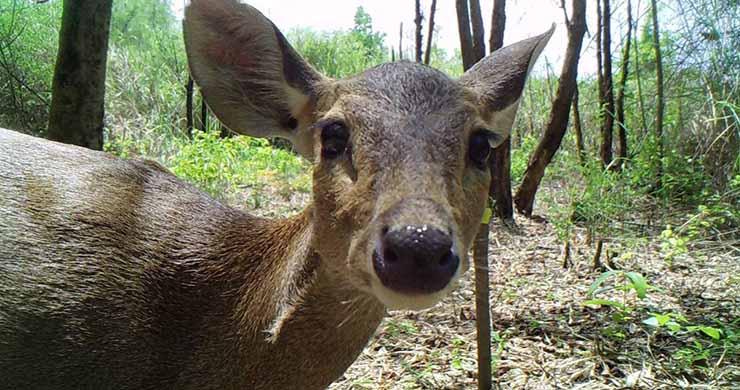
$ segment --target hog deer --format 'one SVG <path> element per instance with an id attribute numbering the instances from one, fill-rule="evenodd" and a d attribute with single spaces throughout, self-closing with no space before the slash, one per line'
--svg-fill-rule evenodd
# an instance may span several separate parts
<path id="1" fill-rule="evenodd" d="M 388 309 L 419 309 L 431 306 L 445 296 L 468 266 L 467 252 L 481 220 L 490 179 L 486 163 L 491 147 L 508 136 L 528 72 L 553 31 L 516 43 L 488 56 L 456 81 L 432 68 L 409 62 L 386 63 L 341 81 L 325 78 L 299 57 L 278 29 L 256 9 L 235 0 L 192 0 L 185 12 L 184 33 L 191 72 L 218 118 L 234 132 L 262 137 L 281 137 L 290 140 L 300 154 L 314 162 L 312 203 L 292 218 L 273 220 L 254 217 L 216 201 L 153 162 L 121 159 L 105 154 L 0 129 L 0 387 L 16 389 L 321 389 L 340 377 L 365 346 Z"/>

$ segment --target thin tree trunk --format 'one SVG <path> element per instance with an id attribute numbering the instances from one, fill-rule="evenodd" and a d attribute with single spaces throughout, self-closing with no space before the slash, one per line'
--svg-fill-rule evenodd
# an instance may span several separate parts
<path id="1" fill-rule="evenodd" d="M 475 238 L 473 251 L 474 255 L 475 277 L 476 305 L 477 342 L 478 356 L 478 390 L 490 390 L 492 385 L 491 356 L 490 293 L 490 289 L 488 259 L 488 248 L 489 240 L 488 235 L 490 230 L 489 221 L 485 221 L 479 226 L 479 231 Z"/>
<path id="2" fill-rule="evenodd" d="M 489 166 L 491 173 L 491 181 L 489 189 L 489 195 L 495 202 L 495 213 L 498 218 L 509 223 L 513 222 L 514 218 L 514 214 L 511 185 L 511 139 L 507 138 L 502 144 L 493 150 L 489 162 Z M 491 31 L 489 43 L 491 53 L 503 46 L 504 33 L 506 20 L 505 10 L 506 0 L 494 0 L 493 6 Z"/>
<path id="3" fill-rule="evenodd" d="M 662 160 L 664 155 L 663 136 L 664 97 L 663 73 L 662 54 L 661 55 L 659 28 L 657 13 L 657 7 L 656 0 L 651 0 L 651 8 L 653 28 L 653 44 L 655 53 L 656 67 L 656 110 L 655 131 L 656 141 L 658 144 L 658 164 L 657 180 L 656 184 L 658 189 L 662 188 L 663 165 Z"/>
<path id="4" fill-rule="evenodd" d="M 601 132 L 601 136 L 602 140 L 600 153 L 602 164 L 606 167 L 612 163 L 613 155 L 613 131 L 615 107 L 613 86 L 612 69 L 611 42 L 611 13 L 610 0 L 603 0 L 602 17 L 602 44 L 603 66 L 604 100 L 605 104 Z"/>
<path id="5" fill-rule="evenodd" d="M 596 248 L 595 253 L 593 258 L 592 267 L 593 270 L 598 270 L 603 269 L 603 266 L 601 262 L 601 256 L 603 249 L 603 240 L 599 239 L 598 239 L 596 244 Z"/>
<path id="6" fill-rule="evenodd" d="M 433 41 L 434 27 L 434 16 L 435 18 L 437 0 L 432 0 L 429 16 L 428 31 L 426 49 L 424 53 L 424 64 L 429 65 L 431 60 L 431 54 Z"/>
<path id="7" fill-rule="evenodd" d="M 536 193 L 546 168 L 559 148 L 568 126 L 569 114 L 574 94 L 577 88 L 577 75 L 579 58 L 586 26 L 586 0 L 572 0 L 573 14 L 568 25 L 568 41 L 564 63 L 556 96 L 552 106 L 548 123 L 544 135 L 530 159 L 521 185 L 517 191 L 514 201 L 518 211 L 526 216 L 531 217 Z"/>
<path id="8" fill-rule="evenodd" d="M 403 60 L 404 59 L 403 52 L 403 22 L 400 23 L 399 34 L 399 50 L 398 54 L 399 60 Z"/>
<path id="9" fill-rule="evenodd" d="M 207 105 L 205 99 L 201 93 L 201 121 L 202 129 L 200 129 L 204 132 L 208 130 L 208 110 Z"/>
<path id="10" fill-rule="evenodd" d="M 192 139 L 193 127 L 193 104 L 194 86 L 194 82 L 191 76 L 188 76 L 188 81 L 186 85 L 186 126 L 188 137 Z"/>
<path id="11" fill-rule="evenodd" d="M 396 60 L 396 56 L 395 49 L 393 48 L 391 48 L 391 62 L 395 62 Z"/>
<path id="12" fill-rule="evenodd" d="M 616 169 L 621 169 L 622 165 L 625 164 L 628 157 L 628 149 L 625 116 L 625 111 L 624 104 L 626 84 L 629 73 L 629 62 L 631 38 L 632 26 L 632 19 L 631 0 L 627 0 L 627 33 L 622 57 L 621 72 L 618 94 L 616 100 L 616 109 L 618 132 L 618 160 L 616 164 Z"/>
<path id="13" fill-rule="evenodd" d="M 52 85 L 52 99 L 48 127 L 48 139 L 98 150 L 103 149 L 104 107 L 107 55 L 112 7 L 112 0 L 65 0 L 63 6 L 62 22 L 59 38 L 59 47 Z"/>
<path id="14" fill-rule="evenodd" d="M 478 390 L 487 390 L 491 389 L 491 361 L 490 338 L 491 333 L 490 314 L 490 290 L 488 272 L 488 262 L 489 222 L 488 218 L 481 224 L 474 240 L 473 259 L 475 270 L 476 313 L 477 317 L 476 323 L 477 331 L 478 357 Z M 477 36 L 475 45 L 472 35 L 467 0 L 456 0 L 456 5 L 464 69 L 466 71 L 485 56 L 485 49 L 482 41 L 484 36 L 482 23 L 482 19 L 473 25 L 473 33 Z M 471 10 L 474 14 L 474 19 L 480 18 L 480 7 L 477 0 L 471 0 Z M 477 9 L 477 17 L 475 13 Z"/>
<path id="15" fill-rule="evenodd" d="M 503 46 L 505 26 L 506 26 L 506 15 L 505 10 L 506 4 L 506 0 L 494 0 L 493 5 L 491 28 L 490 38 L 489 40 L 490 52 L 497 50 Z"/>
<path id="16" fill-rule="evenodd" d="M 477 58 L 476 62 L 486 56 L 485 41 L 485 34 L 481 10 L 480 4 L 479 0 L 469 0 L 470 8 L 470 16 L 472 28 L 472 37 L 473 49 Z"/>
<path id="17" fill-rule="evenodd" d="M 415 28 L 416 26 L 415 35 L 415 62 L 421 63 L 423 59 L 422 56 L 422 47 L 423 43 L 422 30 L 422 23 L 421 0 L 415 0 Z"/>
<path id="18" fill-rule="evenodd" d="M 480 58 L 476 59 L 471 33 L 470 20 L 468 8 L 468 0 L 456 0 L 456 7 L 459 33 L 461 44 L 461 48 L 464 70 L 467 70 L 475 64 Z"/>
<path id="19" fill-rule="evenodd" d="M 635 38 L 634 53 L 635 71 L 634 73 L 636 81 L 637 88 L 638 104 L 640 113 L 642 133 L 646 133 L 648 130 L 648 125 L 646 113 L 645 109 L 643 89 L 642 88 L 641 71 L 639 59 L 639 46 L 637 43 L 637 38 Z M 638 23 L 636 20 L 635 25 L 635 32 L 639 31 L 638 28 Z"/>
<path id="20" fill-rule="evenodd" d="M 569 239 L 566 239 L 563 246 L 563 260 L 562 267 L 565 269 L 569 268 L 569 266 L 573 264 L 572 263 L 570 259 L 571 255 L 571 249 Z"/>
<path id="21" fill-rule="evenodd" d="M 583 133 L 582 126 L 582 122 L 580 113 L 579 102 L 579 93 L 578 86 L 577 84 L 574 92 L 572 104 L 573 120 L 573 128 L 575 132 L 576 138 L 576 146 L 578 157 L 579 163 L 584 166 L 585 162 L 585 153 Z"/>
<path id="22" fill-rule="evenodd" d="M 603 32 L 603 28 L 601 0 L 596 0 L 596 15 L 597 17 L 596 38 L 597 75 L 598 107 L 597 115 L 599 128 L 599 132 L 603 128 L 603 124 L 605 120 L 606 103 L 604 85 L 603 47 L 603 42 L 602 38 Z M 599 157 L 601 160 L 601 146 L 599 146 Z"/>

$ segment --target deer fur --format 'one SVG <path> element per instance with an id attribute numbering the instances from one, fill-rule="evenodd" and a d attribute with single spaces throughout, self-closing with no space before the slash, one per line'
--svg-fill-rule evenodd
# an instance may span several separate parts
<path id="1" fill-rule="evenodd" d="M 275 26 L 256 9 L 233 0 L 192 0 L 186 11 L 184 30 L 191 70 L 213 111 L 233 131 L 254 136 L 278 136 L 290 140 L 302 155 L 314 162 L 312 203 L 299 214 L 283 219 L 262 219 L 224 205 L 150 161 L 120 159 L 101 152 L 55 143 L 0 128 L 0 384 L 11 389 L 322 389 L 341 376 L 365 346 L 388 309 L 418 309 L 431 306 L 447 294 L 467 267 L 467 251 L 480 224 L 490 179 L 488 170 L 475 167 L 468 154 L 470 134 L 485 128 L 492 145 L 508 136 L 528 72 L 553 31 L 512 45 L 484 59 L 457 81 L 431 68 L 411 62 L 386 63 L 344 80 L 326 79 L 298 56 Z M 430 225 L 449 235 L 460 262 L 448 284 L 437 291 L 411 294 L 385 286 L 371 264 L 383 230 Z M 347 149 L 333 159 L 321 148 L 327 123 L 337 122 L 349 130 Z"/>

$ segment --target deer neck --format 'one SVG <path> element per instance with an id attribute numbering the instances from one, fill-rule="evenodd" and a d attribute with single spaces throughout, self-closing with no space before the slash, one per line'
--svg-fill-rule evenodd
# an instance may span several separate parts
<path id="1" fill-rule="evenodd" d="M 233 314 L 237 322 L 234 336 L 239 340 L 243 372 L 278 372 L 266 388 L 284 388 L 291 383 L 304 383 L 306 389 L 323 388 L 340 376 L 361 352 L 385 315 L 385 309 L 377 299 L 351 285 L 337 264 L 344 264 L 343 260 L 321 258 L 311 244 L 314 240 L 313 209 L 310 205 L 304 212 L 287 219 L 273 221 L 261 220 L 245 222 L 242 228 L 248 231 L 238 238 L 246 247 L 240 256 L 232 256 L 227 283 L 235 293 Z M 248 378 L 245 383 L 256 386 Z"/>
<path id="2" fill-rule="evenodd" d="M 278 344 L 283 340 L 295 337 L 324 338 L 316 334 L 302 334 L 306 324 L 321 323 L 316 332 L 325 332 L 327 340 L 342 332 L 367 341 L 385 314 L 385 309 L 377 299 L 353 286 L 342 273 L 343 260 L 321 258 L 313 246 L 315 230 L 313 222 L 314 210 L 310 205 L 302 213 L 290 218 L 272 221 L 261 220 L 261 230 L 268 233 L 263 240 L 250 238 L 249 252 L 260 255 L 256 262 L 248 262 L 249 274 L 256 275 L 255 268 L 261 268 L 259 281 L 247 279 L 240 288 L 235 314 L 241 321 L 240 327 L 245 334 L 256 335 L 271 344 Z M 263 317 L 255 322 L 255 313 L 264 313 Z"/>

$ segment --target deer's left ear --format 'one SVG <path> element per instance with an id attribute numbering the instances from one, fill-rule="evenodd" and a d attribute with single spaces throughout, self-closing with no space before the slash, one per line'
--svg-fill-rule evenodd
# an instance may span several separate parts
<path id="1" fill-rule="evenodd" d="M 209 106 L 220 120 L 230 129 L 238 133 L 259 137 L 280 137 L 290 140 L 298 152 L 312 160 L 313 139 L 310 127 L 313 122 L 314 105 L 318 98 L 320 86 L 324 78 L 297 54 L 274 24 L 255 8 L 236 0 L 190 0 L 186 8 L 183 25 L 186 49 L 191 73 L 201 89 Z"/>
<path id="2" fill-rule="evenodd" d="M 489 129 L 501 135 L 499 139 L 503 141 L 509 136 L 516 114 L 527 77 L 540 54 L 553 34 L 555 24 L 545 33 L 513 44 L 497 50 L 477 63 L 464 74 L 459 80 L 463 85 L 473 90 L 479 98 L 478 104 L 485 117 Z"/>

